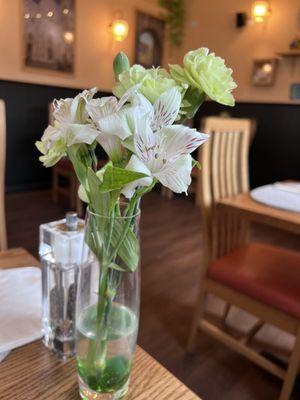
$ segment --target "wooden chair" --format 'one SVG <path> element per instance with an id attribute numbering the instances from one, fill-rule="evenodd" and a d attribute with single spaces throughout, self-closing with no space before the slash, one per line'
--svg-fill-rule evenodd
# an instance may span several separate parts
<path id="1" fill-rule="evenodd" d="M 0 100 L 0 251 L 7 250 L 7 239 L 6 226 L 5 205 L 5 172 L 6 150 L 6 123 L 5 104 L 3 100 Z"/>
<path id="2" fill-rule="evenodd" d="M 199 289 L 189 338 L 188 349 L 192 351 L 195 344 L 196 335 L 198 328 L 285 381 L 279 399 L 285 400 L 289 398 L 298 369 L 300 357 L 300 253 L 263 244 L 248 243 L 248 227 L 246 221 L 234 214 L 221 212 L 217 205 L 219 199 L 248 191 L 248 152 L 251 135 L 251 121 L 244 119 L 209 118 L 205 119 L 204 130 L 212 136 L 200 149 L 199 160 L 202 165 L 198 181 L 198 202 L 201 206 L 203 225 L 204 255 L 201 267 Z M 270 323 L 296 336 L 295 342 L 286 371 L 250 347 L 250 341 L 265 323 Z M 224 329 L 231 304 L 245 310 L 257 317 L 258 321 L 242 339 L 236 339 Z M 225 311 L 220 325 L 210 322 L 205 314 L 205 299 L 208 292 L 226 301 Z"/>

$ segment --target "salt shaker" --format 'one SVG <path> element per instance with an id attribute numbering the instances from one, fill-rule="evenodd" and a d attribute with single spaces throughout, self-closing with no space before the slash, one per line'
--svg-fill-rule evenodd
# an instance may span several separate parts
<path id="1" fill-rule="evenodd" d="M 61 359 L 66 359 L 75 354 L 75 321 L 76 293 L 78 273 L 82 259 L 82 254 L 84 235 L 84 221 L 78 218 L 76 212 L 68 212 L 65 219 L 40 225 L 40 238 L 39 253 L 41 262 L 42 274 L 42 304 L 43 315 L 42 319 L 43 331 L 43 342 L 50 349 Z"/>

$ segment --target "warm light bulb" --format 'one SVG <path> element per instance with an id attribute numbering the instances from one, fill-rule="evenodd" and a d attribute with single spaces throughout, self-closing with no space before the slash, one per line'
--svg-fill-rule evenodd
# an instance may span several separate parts
<path id="1" fill-rule="evenodd" d="M 53 12 L 51 11 L 50 10 L 47 14 L 47 15 L 50 19 L 53 15 Z"/>
<path id="2" fill-rule="evenodd" d="M 68 31 L 64 32 L 64 40 L 67 44 L 71 44 L 74 40 L 74 34 L 71 32 Z"/>
<path id="3" fill-rule="evenodd" d="M 36 16 L 37 19 L 40 19 L 42 17 L 41 13 L 37 13 Z"/>
<path id="4" fill-rule="evenodd" d="M 264 72 L 266 73 L 270 73 L 272 70 L 272 65 L 268 63 L 267 63 L 262 66 L 264 67 L 262 67 Z"/>
<path id="5" fill-rule="evenodd" d="M 30 14 L 29 13 L 25 13 L 24 17 L 25 19 L 29 19 L 30 18 Z"/>
<path id="6" fill-rule="evenodd" d="M 256 22 L 261 23 L 265 21 L 265 19 L 269 16 L 270 12 L 270 5 L 268 1 L 255 1 L 252 8 L 252 14 L 255 21 Z"/>
<path id="7" fill-rule="evenodd" d="M 113 36 L 115 40 L 120 42 L 124 40 L 125 40 L 128 35 L 128 32 L 129 28 L 128 24 L 125 20 L 119 19 L 117 20 L 115 20 L 111 25 L 111 29 Z"/>
<path id="8" fill-rule="evenodd" d="M 69 13 L 69 9 L 65 8 L 64 8 L 62 12 L 63 12 L 63 14 L 67 15 Z"/>

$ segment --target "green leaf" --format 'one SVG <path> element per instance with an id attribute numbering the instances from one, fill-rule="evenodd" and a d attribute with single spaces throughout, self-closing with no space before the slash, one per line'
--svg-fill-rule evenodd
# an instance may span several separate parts
<path id="1" fill-rule="evenodd" d="M 139 242 L 134 232 L 129 228 L 124 238 L 118 251 L 118 257 L 122 260 L 128 271 L 134 272 L 138 266 L 139 258 Z M 116 219 L 115 222 L 113 231 L 112 236 L 112 249 L 118 244 L 123 231 L 127 222 L 126 219 Z"/>
<path id="2" fill-rule="evenodd" d="M 113 210 L 116 205 L 116 204 L 119 199 L 120 194 L 120 190 L 115 190 L 110 192 L 110 199 L 111 197 L 110 204 L 110 213 Z"/>
<path id="3" fill-rule="evenodd" d="M 198 89 L 190 87 L 186 92 L 183 101 L 183 106 L 181 109 L 186 115 L 186 117 L 190 119 L 194 117 L 199 108 L 202 104 L 204 101 L 206 96 L 204 92 L 201 93 Z"/>
<path id="4" fill-rule="evenodd" d="M 195 167 L 200 170 L 202 169 L 202 168 L 201 164 L 196 160 L 192 158 L 192 165 L 193 169 Z"/>
<path id="5" fill-rule="evenodd" d="M 109 193 L 104 193 L 100 191 L 101 182 L 94 171 L 90 168 L 88 168 L 87 177 L 89 188 L 90 206 L 92 207 L 92 211 L 101 216 L 109 216 L 110 204 L 110 197 Z"/>
<path id="6" fill-rule="evenodd" d="M 127 269 L 123 268 L 117 264 L 112 262 L 112 263 L 109 264 L 108 267 L 115 270 L 123 272 L 126 272 L 126 270 Z"/>
<path id="7" fill-rule="evenodd" d="M 138 172 L 122 169 L 124 168 L 115 167 L 110 165 L 106 167 L 103 178 L 103 180 L 99 188 L 101 192 L 107 192 L 122 188 L 125 185 L 141 178 L 147 177 L 148 175 Z"/>
<path id="8" fill-rule="evenodd" d="M 67 151 L 69 159 L 70 159 L 73 165 L 76 174 L 78 179 L 83 186 L 85 186 L 87 174 L 88 163 L 85 162 L 88 161 L 84 158 L 80 152 L 80 148 L 78 145 L 74 145 L 69 147 Z"/>

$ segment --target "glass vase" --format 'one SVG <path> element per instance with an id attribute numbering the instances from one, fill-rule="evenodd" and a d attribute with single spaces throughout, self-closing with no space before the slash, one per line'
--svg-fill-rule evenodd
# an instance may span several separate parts
<path id="1" fill-rule="evenodd" d="M 76 317 L 77 343 L 76 347 L 79 388 L 81 397 L 87 400 L 122 399 L 127 392 L 132 361 L 136 345 L 139 317 L 140 295 L 140 281 L 139 260 L 140 256 L 139 235 L 139 228 L 140 212 L 128 206 L 117 204 L 115 211 L 108 216 L 103 216 L 87 210 L 85 229 L 85 242 L 83 253 L 82 267 L 79 275 Z"/>

